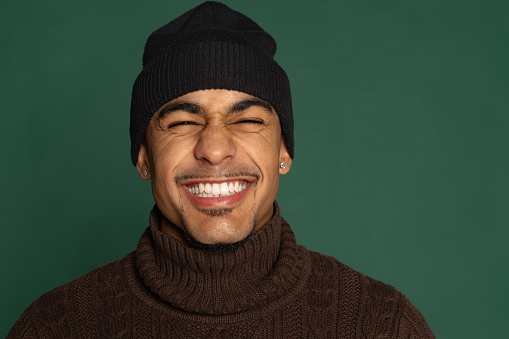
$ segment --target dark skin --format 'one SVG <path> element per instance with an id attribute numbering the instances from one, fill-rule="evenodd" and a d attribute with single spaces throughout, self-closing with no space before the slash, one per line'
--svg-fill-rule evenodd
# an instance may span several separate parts
<path id="1" fill-rule="evenodd" d="M 268 103 L 253 96 L 237 91 L 215 89 L 192 92 L 169 102 L 156 113 L 147 128 L 145 140 L 140 149 L 137 166 L 137 170 L 143 179 L 152 180 L 153 195 L 162 215 L 160 230 L 186 243 L 186 235 L 203 244 L 229 244 L 241 241 L 267 223 L 273 215 L 273 206 L 279 186 L 279 175 L 286 174 L 291 166 L 291 159 L 284 143 L 278 116 Z M 200 184 L 214 188 L 238 185 L 242 191 L 230 191 L 227 196 L 201 197 L 189 192 L 194 186 L 197 190 Z M 285 163 L 285 170 L 279 167 L 280 162 Z"/>

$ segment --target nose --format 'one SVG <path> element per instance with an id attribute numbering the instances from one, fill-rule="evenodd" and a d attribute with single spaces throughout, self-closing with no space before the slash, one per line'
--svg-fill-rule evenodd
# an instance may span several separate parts
<path id="1" fill-rule="evenodd" d="M 200 137 L 195 149 L 195 155 L 198 159 L 206 161 L 212 165 L 219 165 L 223 162 L 235 156 L 236 152 L 236 147 L 227 128 L 223 126 L 221 127 L 216 127 L 208 126 L 200 133 Z"/>

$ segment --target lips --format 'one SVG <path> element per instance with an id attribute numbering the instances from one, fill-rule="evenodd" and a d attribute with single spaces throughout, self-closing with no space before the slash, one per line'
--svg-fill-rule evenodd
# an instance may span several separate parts
<path id="1" fill-rule="evenodd" d="M 213 180 L 199 179 L 185 182 L 180 184 L 183 190 L 194 205 L 199 208 L 232 208 L 240 204 L 256 180 L 251 180 L 247 178 Z"/>

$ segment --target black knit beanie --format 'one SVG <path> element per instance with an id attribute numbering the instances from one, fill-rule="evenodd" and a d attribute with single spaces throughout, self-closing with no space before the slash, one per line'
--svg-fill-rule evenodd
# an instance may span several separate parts
<path id="1" fill-rule="evenodd" d="M 190 92 L 206 89 L 226 89 L 235 90 L 255 96 L 268 102 L 273 106 L 279 117 L 286 145 L 291 157 L 294 155 L 293 118 L 290 87 L 287 75 L 273 58 L 276 50 L 276 44 L 272 37 L 253 21 L 244 15 L 231 9 L 225 5 L 217 2 L 205 2 L 189 11 L 152 33 L 147 40 L 143 57 L 143 69 L 134 82 L 131 106 L 130 129 L 132 163 L 136 165 L 140 146 L 147 126 L 156 111 L 168 102 Z"/>

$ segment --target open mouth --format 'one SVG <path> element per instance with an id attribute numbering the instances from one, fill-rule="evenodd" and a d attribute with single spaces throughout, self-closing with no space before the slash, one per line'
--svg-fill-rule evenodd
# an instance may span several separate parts
<path id="1" fill-rule="evenodd" d="M 238 193 L 244 190 L 249 184 L 246 180 L 238 180 L 236 181 L 214 182 L 203 182 L 188 184 L 184 186 L 189 192 L 198 197 L 208 198 L 219 197 L 224 197 L 233 195 Z"/>

